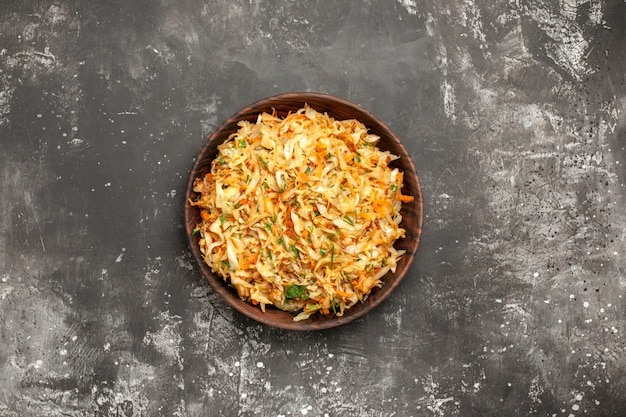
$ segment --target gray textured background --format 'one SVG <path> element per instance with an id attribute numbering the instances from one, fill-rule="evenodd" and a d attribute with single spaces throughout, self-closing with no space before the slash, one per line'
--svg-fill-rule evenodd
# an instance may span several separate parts
<path id="1" fill-rule="evenodd" d="M 0 394 L 0 416 L 506 416 L 619 416 L 626 411 L 626 270 L 626 189 L 626 2 L 607 0 L 539 0 L 203 1 L 4 0 L 0 9 Z M 425 229 L 420 250 L 407 278 L 389 300 L 353 324 L 322 332 L 294 333 L 258 325 L 230 309 L 204 284 L 186 246 L 182 220 L 183 192 L 194 157 L 211 131 L 224 119 L 252 101 L 277 93 L 302 90 L 329 93 L 354 101 L 383 119 L 403 139 L 419 171 L 426 201 Z"/>

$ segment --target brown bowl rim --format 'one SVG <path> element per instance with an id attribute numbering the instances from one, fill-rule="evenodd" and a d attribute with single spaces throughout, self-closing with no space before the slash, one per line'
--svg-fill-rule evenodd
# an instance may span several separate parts
<path id="1" fill-rule="evenodd" d="M 414 260 L 422 236 L 424 203 L 420 181 L 411 157 L 402 142 L 386 124 L 364 108 L 348 100 L 325 93 L 307 92 L 292 92 L 270 96 L 256 101 L 244 107 L 229 117 L 215 129 L 205 142 L 195 159 L 187 184 L 184 202 L 184 210 L 185 231 L 189 247 L 204 279 L 221 297 L 231 307 L 248 317 L 263 324 L 288 330 L 318 330 L 332 328 L 349 323 L 363 316 L 382 303 L 395 289 L 406 276 Z M 399 262 L 395 273 L 389 273 L 383 278 L 384 286 L 373 290 L 364 302 L 351 307 L 340 317 L 315 315 L 303 321 L 293 321 L 294 313 L 286 312 L 272 306 L 267 306 L 265 314 L 259 307 L 240 299 L 237 294 L 222 277 L 212 272 L 209 266 L 203 260 L 196 237 L 193 233 L 198 216 L 192 214 L 198 210 L 190 206 L 188 201 L 193 192 L 193 183 L 195 178 L 203 173 L 203 165 L 209 167 L 218 145 L 224 142 L 237 128 L 237 123 L 241 120 L 255 120 L 260 112 L 276 110 L 281 115 L 301 108 L 306 103 L 317 110 L 339 119 L 355 118 L 365 124 L 369 131 L 381 137 L 378 147 L 382 149 L 389 147 L 388 142 L 406 167 L 402 168 L 404 175 L 404 189 L 409 188 L 415 198 L 413 203 L 404 203 L 401 212 L 404 224 L 408 212 L 413 213 L 415 222 L 411 229 L 407 229 L 407 237 L 397 240 L 395 246 L 407 250 Z M 343 110 L 329 109 L 329 104 Z M 349 116 L 340 116 L 344 110 Z M 394 277 L 393 281 L 389 281 L 389 276 Z"/>

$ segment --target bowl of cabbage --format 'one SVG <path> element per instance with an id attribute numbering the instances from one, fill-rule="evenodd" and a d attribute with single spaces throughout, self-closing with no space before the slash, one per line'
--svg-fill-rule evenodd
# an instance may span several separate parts
<path id="1" fill-rule="evenodd" d="M 385 123 L 355 103 L 327 94 L 304 92 L 282 94 L 262 99 L 242 109 L 224 121 L 210 136 L 195 159 L 188 181 L 184 205 L 185 230 L 191 252 L 203 277 L 228 305 L 248 317 L 264 324 L 290 330 L 319 330 L 346 324 L 368 313 L 391 295 L 409 271 L 420 242 L 423 224 L 423 201 L 420 182 L 410 155 L 400 140 Z"/>

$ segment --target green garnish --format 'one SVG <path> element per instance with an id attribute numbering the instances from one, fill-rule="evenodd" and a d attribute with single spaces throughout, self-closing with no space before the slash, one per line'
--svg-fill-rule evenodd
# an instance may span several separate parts
<path id="1" fill-rule="evenodd" d="M 259 156 L 259 160 L 265 168 L 266 166 L 267 168 L 267 163 L 263 158 L 262 156 Z"/>
<path id="2" fill-rule="evenodd" d="M 354 226 L 355 224 L 351 217 L 347 215 L 346 216 L 345 214 L 344 219 L 349 225 Z"/>
<path id="3" fill-rule="evenodd" d="M 285 286 L 285 297 L 287 300 L 296 299 L 306 300 L 308 297 L 308 292 L 306 286 L 297 284 L 293 284 Z"/>
<path id="4" fill-rule="evenodd" d="M 393 183 L 395 184 L 392 184 L 391 189 L 392 193 L 395 193 L 396 192 L 398 187 L 397 184 Z"/>
<path id="5" fill-rule="evenodd" d="M 247 142 L 245 140 L 241 139 L 242 140 L 239 140 L 237 144 L 238 148 L 245 148 L 247 146 Z"/>

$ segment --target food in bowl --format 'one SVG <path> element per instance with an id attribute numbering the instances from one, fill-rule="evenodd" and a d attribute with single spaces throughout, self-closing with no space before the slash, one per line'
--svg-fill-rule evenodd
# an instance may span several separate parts
<path id="1" fill-rule="evenodd" d="M 239 297 L 265 309 L 268 305 L 294 312 L 294 321 L 306 320 L 313 314 L 342 316 L 347 309 L 367 298 L 373 288 L 382 286 L 384 274 L 395 271 L 399 259 L 406 251 L 394 249 L 394 242 L 405 236 L 400 211 L 402 204 L 413 201 L 413 196 L 402 194 L 403 172 L 389 165 L 397 156 L 376 146 L 380 136 L 369 133 L 365 125 L 355 119 L 337 120 L 306 105 L 282 118 L 275 113 L 261 112 L 255 122 L 243 120 L 238 122 L 238 130 L 219 146 L 209 173 L 194 179 L 193 190 L 197 195 L 189 203 L 199 209 L 201 220 L 193 231 L 199 235 L 199 247 L 205 262 L 237 291 Z"/>

